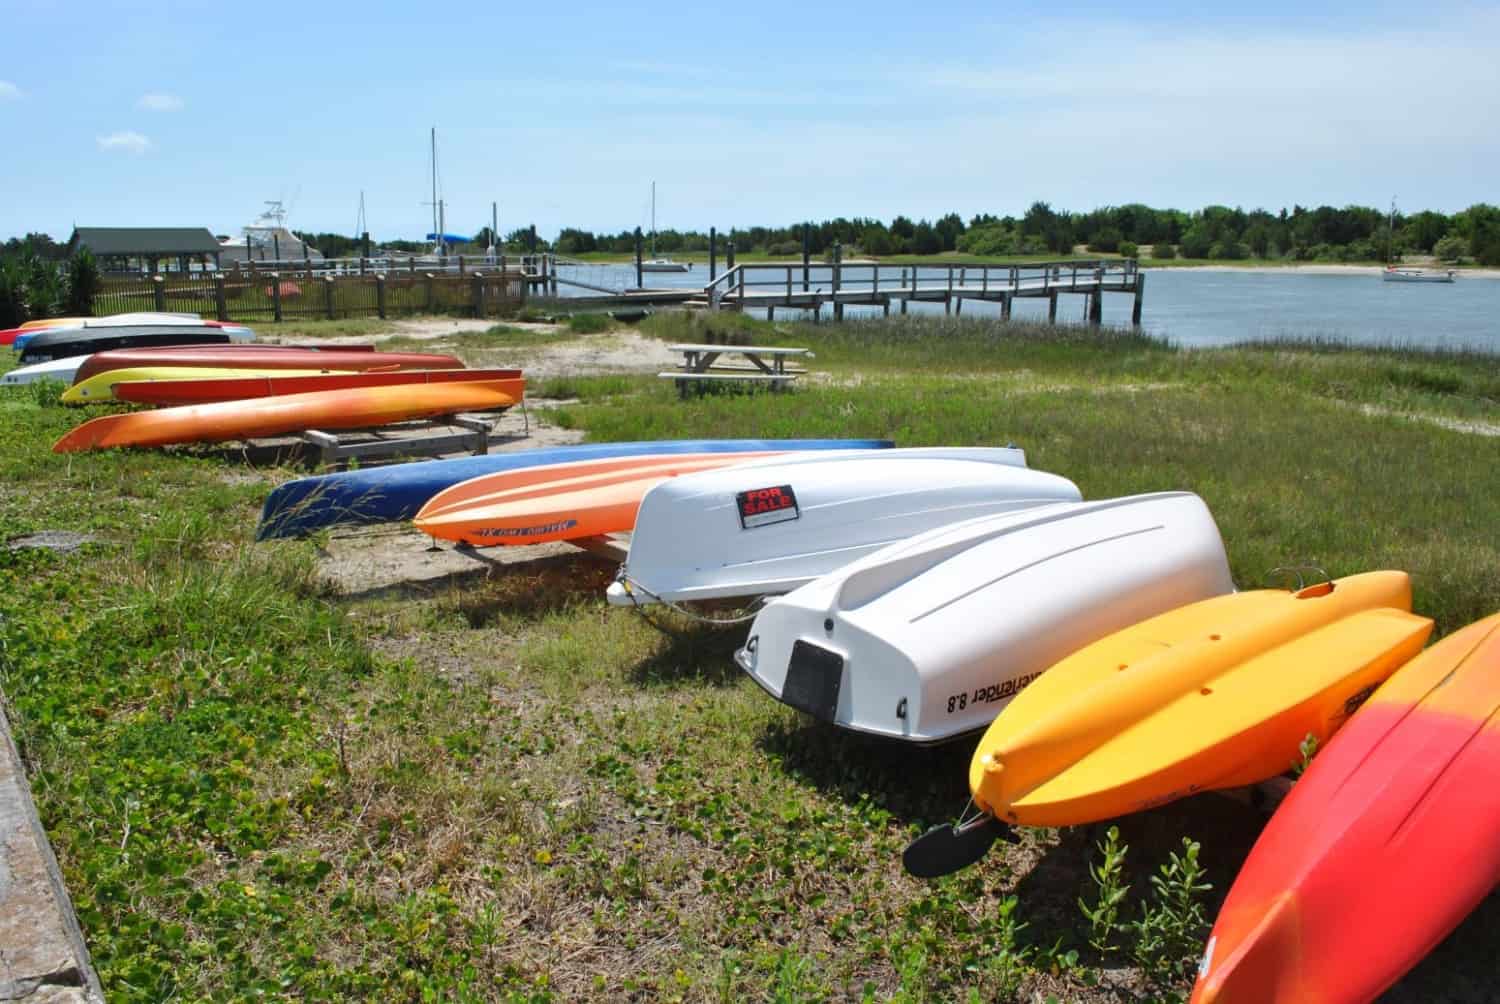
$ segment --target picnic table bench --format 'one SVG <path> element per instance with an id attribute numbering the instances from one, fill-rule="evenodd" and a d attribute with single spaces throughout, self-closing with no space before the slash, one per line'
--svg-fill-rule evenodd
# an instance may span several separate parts
<path id="1" fill-rule="evenodd" d="M 685 397 L 691 387 L 714 381 L 737 381 L 766 383 L 775 391 L 787 386 L 807 370 L 788 366 L 787 359 L 812 356 L 811 350 L 802 347 L 742 346 L 703 344 L 672 344 L 667 349 L 682 354 L 683 362 L 679 370 L 658 373 L 658 377 L 674 379 L 681 395 Z M 738 362 L 720 361 L 723 356 L 738 357 Z"/>

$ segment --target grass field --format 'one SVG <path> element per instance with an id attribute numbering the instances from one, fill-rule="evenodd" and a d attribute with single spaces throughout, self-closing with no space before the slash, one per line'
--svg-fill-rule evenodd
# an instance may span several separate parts
<path id="1" fill-rule="evenodd" d="M 0 539 L 46 529 L 88 531 L 99 539 L 74 556 L 0 549 L 0 682 L 43 816 L 110 999 L 665 1000 L 1133 1001 L 1182 999 L 1201 930 L 1190 912 L 1152 895 L 1149 881 L 1191 837 L 1212 889 L 1198 898 L 1209 918 L 1264 820 L 1239 802 L 1208 794 L 1119 822 L 1128 895 L 1103 938 L 1079 907 L 1096 903 L 1097 832 L 1036 830 L 963 873 L 928 884 L 903 875 L 898 854 L 911 837 L 962 809 L 971 741 L 914 753 L 816 726 L 766 697 L 729 660 L 743 633 L 678 625 L 665 634 L 601 598 L 613 569 L 590 556 L 548 558 L 431 585 L 337 592 L 322 578 L 315 543 L 250 544 L 260 500 L 287 471 L 258 471 L 191 451 L 51 455 L 48 445 L 81 417 L 24 388 L 0 397 Z M 1032 466 L 1071 476 L 1089 498 L 1175 487 L 1198 491 L 1218 518 L 1238 584 L 1268 585 L 1276 565 L 1315 562 L 1334 575 L 1391 566 L 1414 574 L 1416 606 L 1446 632 L 1500 608 L 1499 358 L 1290 345 L 1188 352 L 1127 332 L 916 318 L 830 327 L 657 315 L 644 333 L 671 340 L 755 339 L 813 346 L 820 378 L 786 395 L 718 393 L 683 402 L 651 375 L 575 376 L 540 388 L 571 399 L 553 417 L 600 440 L 695 436 L 890 436 L 902 444 L 1023 445 Z M 1488 999 L 1500 940 L 1500 903 L 1493 897 L 1390 996 L 1400 1002 Z M 511 337 L 536 352 L 559 337 L 463 335 L 458 351 L 491 354 Z"/>

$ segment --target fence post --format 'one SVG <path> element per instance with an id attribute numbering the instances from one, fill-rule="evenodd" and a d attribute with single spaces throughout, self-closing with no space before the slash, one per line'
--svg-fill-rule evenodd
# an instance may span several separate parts
<path id="1" fill-rule="evenodd" d="M 228 321 L 228 317 L 226 296 L 225 277 L 222 272 L 216 272 L 213 278 L 215 290 L 216 319 L 220 321 Z"/>
<path id="2" fill-rule="evenodd" d="M 642 264 L 643 244 L 643 240 L 641 228 L 637 227 L 634 233 L 634 250 L 636 277 L 636 288 L 639 289 L 643 287 L 643 269 Z"/>
<path id="3" fill-rule="evenodd" d="M 1132 326 L 1137 328 L 1141 326 L 1145 274 L 1137 274 L 1134 280 L 1135 290 L 1132 311 Z"/>
<path id="4" fill-rule="evenodd" d="M 810 287 L 810 226 L 804 222 L 802 229 L 802 260 L 803 282 L 803 293 L 809 292 Z"/>
<path id="5" fill-rule="evenodd" d="M 711 226 L 709 236 L 709 279 L 711 284 L 717 277 L 717 237 L 716 228 Z"/>
<path id="6" fill-rule="evenodd" d="M 335 279 L 331 276 L 324 276 L 323 281 L 325 285 L 325 307 L 327 319 L 332 320 L 335 318 Z"/>
<path id="7" fill-rule="evenodd" d="M 462 277 L 465 273 L 465 261 L 464 256 L 461 254 L 457 256 L 458 262 L 458 274 Z"/>
<path id="8" fill-rule="evenodd" d="M 281 322 L 283 318 L 283 310 L 282 291 L 280 273 L 273 271 L 268 274 L 271 285 L 273 304 L 273 317 L 275 322 Z"/>
<path id="9" fill-rule="evenodd" d="M 477 272 L 472 274 L 473 294 L 473 305 L 476 318 L 483 318 L 487 315 L 483 274 Z"/>
<path id="10" fill-rule="evenodd" d="M 832 247 L 832 256 L 831 287 L 833 298 L 833 313 L 835 321 L 843 321 L 843 306 L 838 298 L 841 282 L 842 248 L 840 242 L 835 241 Z"/>
<path id="11" fill-rule="evenodd" d="M 165 312 L 166 308 L 165 293 L 165 280 L 163 275 L 156 274 L 151 277 L 153 296 L 154 309 L 158 312 Z"/>
<path id="12" fill-rule="evenodd" d="M 426 311 L 430 313 L 435 310 L 435 275 L 430 272 L 426 274 L 425 284 L 426 288 Z"/>
<path id="13" fill-rule="evenodd" d="M 377 272 L 376 280 L 377 314 L 380 319 L 386 319 L 386 274 Z"/>
<path id="14" fill-rule="evenodd" d="M 732 270 L 735 266 L 735 246 L 733 240 L 726 241 L 726 271 Z"/>

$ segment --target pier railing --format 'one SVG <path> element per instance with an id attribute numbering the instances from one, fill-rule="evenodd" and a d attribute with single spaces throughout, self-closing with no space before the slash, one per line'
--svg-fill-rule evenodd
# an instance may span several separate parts
<path id="1" fill-rule="evenodd" d="M 1071 293 L 1089 296 L 1088 319 L 1098 321 L 1103 292 L 1122 292 L 1136 294 L 1135 322 L 1139 324 L 1139 301 L 1144 282 L 1136 259 L 1102 259 L 1037 262 L 999 265 L 976 262 L 945 262 L 941 264 L 886 264 L 870 261 L 830 263 L 759 263 L 735 265 L 704 288 L 704 298 L 711 309 L 774 309 L 780 307 L 818 311 L 825 305 L 831 306 L 836 318 L 841 318 L 844 305 L 879 306 L 887 314 L 894 303 L 904 314 L 908 302 L 943 302 L 948 312 L 961 311 L 964 300 L 999 301 L 1003 316 L 1009 316 L 1010 299 L 1035 297 L 1053 300 L 1049 315 L 1055 320 L 1057 295 Z"/>
<path id="2" fill-rule="evenodd" d="M 468 271 L 463 274 L 407 271 L 355 273 L 280 272 L 258 268 L 252 272 L 183 272 L 125 277 L 106 276 L 92 302 L 93 313 L 98 316 L 134 311 L 186 311 L 221 320 L 252 321 L 386 317 L 430 313 L 485 317 L 509 312 L 525 303 L 529 282 L 523 272 Z"/>

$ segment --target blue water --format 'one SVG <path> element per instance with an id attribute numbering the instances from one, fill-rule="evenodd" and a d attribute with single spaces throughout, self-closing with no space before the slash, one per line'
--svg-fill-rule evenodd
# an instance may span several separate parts
<path id="1" fill-rule="evenodd" d="M 1200 269 L 1147 269 L 1142 327 L 1179 344 L 1196 347 L 1226 345 L 1252 340 L 1293 337 L 1334 339 L 1360 344 L 1480 349 L 1500 353 L 1500 280 L 1461 275 L 1454 284 L 1386 283 L 1375 272 L 1327 275 L 1292 272 L 1213 271 Z M 702 288 L 708 276 L 700 265 L 688 274 L 648 274 L 645 284 L 658 288 Z M 1103 315 L 1105 324 L 1128 325 L 1132 300 L 1129 294 L 1105 294 Z M 592 266 L 590 280 L 634 284 L 634 269 L 627 266 Z M 1012 316 L 1017 319 L 1046 319 L 1046 299 L 1015 299 Z M 1064 295 L 1059 299 L 1059 322 L 1083 322 L 1084 297 Z M 999 317 L 999 304 L 967 301 L 964 316 Z M 912 313 L 942 313 L 942 304 L 913 303 Z M 812 283 L 827 288 L 827 271 L 813 268 Z M 947 269 L 922 269 L 923 280 L 938 281 Z M 849 308 L 845 316 L 880 313 L 876 308 Z M 796 317 L 797 313 L 786 309 L 777 316 Z"/>

